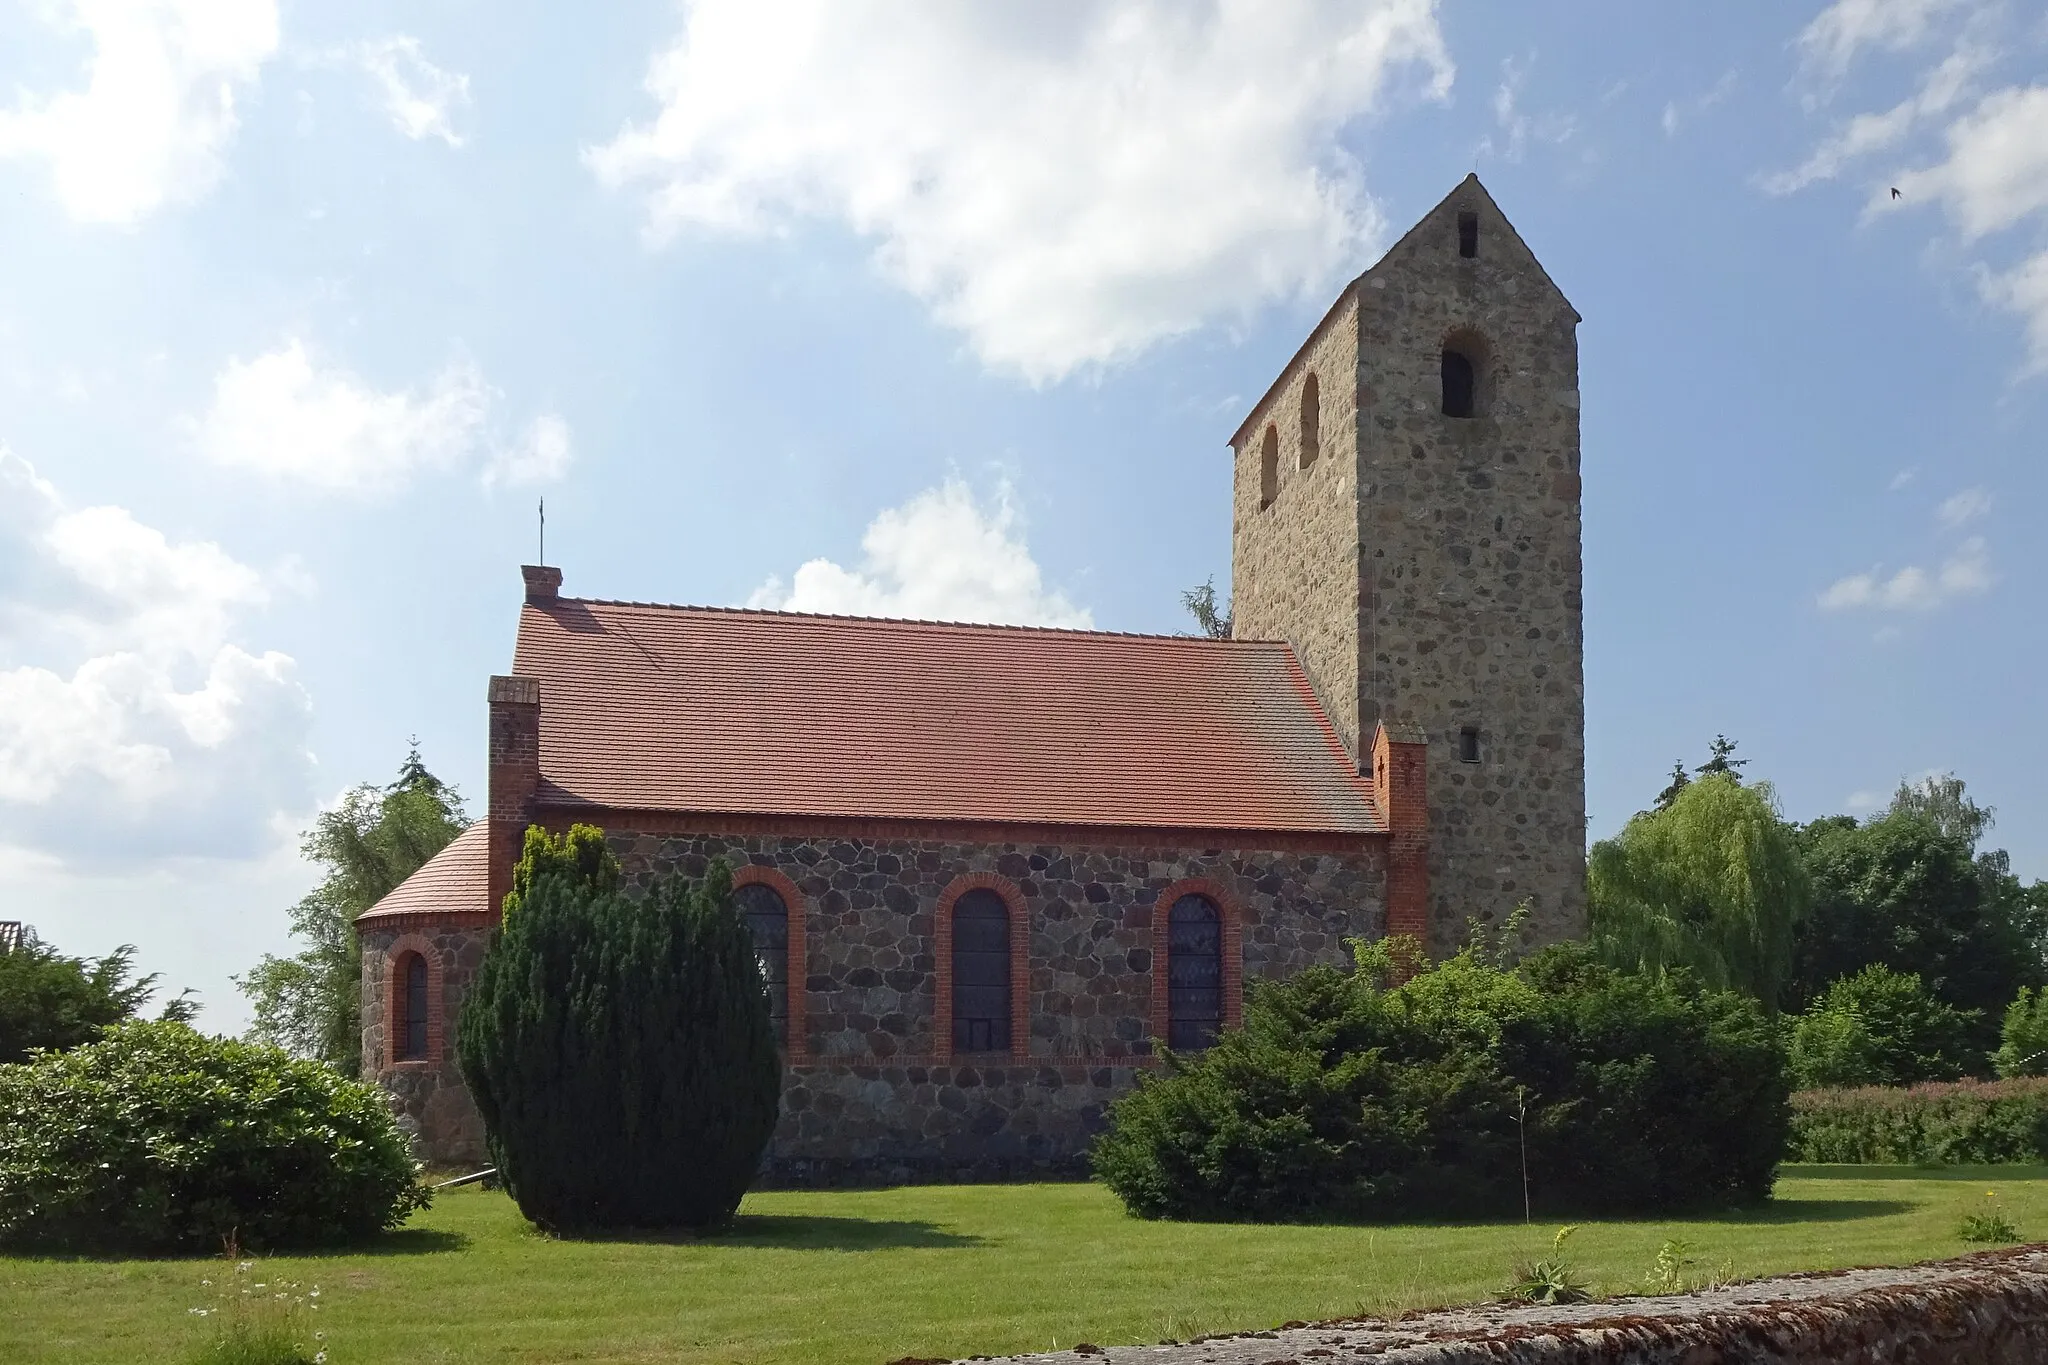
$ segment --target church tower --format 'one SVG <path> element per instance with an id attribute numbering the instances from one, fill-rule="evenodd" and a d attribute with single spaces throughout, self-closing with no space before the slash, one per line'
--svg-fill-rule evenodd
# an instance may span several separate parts
<path id="1" fill-rule="evenodd" d="M 1469 176 L 1343 293 L 1234 435 L 1233 634 L 1291 642 L 1350 754 L 1369 772 L 1375 732 L 1426 744 L 1430 947 L 1439 954 L 1463 942 L 1468 917 L 1497 922 L 1526 901 L 1541 941 L 1584 935 L 1584 713 L 1579 404 L 1575 312 L 1475 176 Z"/>

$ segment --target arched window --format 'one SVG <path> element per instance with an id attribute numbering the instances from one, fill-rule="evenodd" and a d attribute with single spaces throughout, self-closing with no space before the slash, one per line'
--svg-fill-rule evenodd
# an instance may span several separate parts
<path id="1" fill-rule="evenodd" d="M 1213 1044 L 1224 1018 L 1223 983 L 1223 927 L 1221 909 L 1206 895 L 1190 894 L 1179 897 L 1170 908 L 1168 930 L 1168 1046 L 1178 1051 L 1200 1050 Z"/>
<path id="2" fill-rule="evenodd" d="M 1441 368 L 1442 386 L 1442 410 L 1444 415 L 1456 418 L 1470 418 L 1476 416 L 1477 384 L 1477 368 L 1472 357 L 1462 350 L 1446 346 L 1442 354 Z"/>
<path id="3" fill-rule="evenodd" d="M 1319 454 L 1320 404 L 1318 377 L 1311 371 L 1304 381 L 1301 398 L 1300 417 L 1300 442 L 1298 468 L 1306 470 L 1314 464 Z"/>
<path id="4" fill-rule="evenodd" d="M 398 1060 L 426 1060 L 428 1053 L 429 976 L 428 966 L 423 956 L 414 952 L 406 957 L 400 976 L 401 995 L 396 1042 Z"/>
<path id="5" fill-rule="evenodd" d="M 1262 439 L 1260 462 L 1261 511 L 1270 507 L 1276 498 L 1278 486 L 1279 453 L 1277 429 L 1269 423 Z"/>
<path id="6" fill-rule="evenodd" d="M 952 907 L 952 1048 L 955 1053 L 1008 1052 L 1011 1048 L 1011 977 L 1009 909 L 1001 894 L 980 887 L 961 894 Z"/>
<path id="7" fill-rule="evenodd" d="M 778 1039 L 787 1042 L 789 989 L 789 909 L 783 897 L 774 887 L 761 882 L 752 882 L 735 888 L 734 898 L 750 930 L 763 979 L 769 994 L 773 1027 Z"/>

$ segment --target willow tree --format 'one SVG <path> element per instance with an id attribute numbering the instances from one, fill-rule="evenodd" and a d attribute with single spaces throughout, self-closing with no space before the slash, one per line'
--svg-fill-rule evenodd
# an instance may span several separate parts
<path id="1" fill-rule="evenodd" d="M 1811 899 L 1808 879 L 1791 829 L 1781 820 L 1770 783 L 1743 784 L 1731 773 L 1706 774 L 1677 792 L 1668 807 L 1635 815 L 1616 838 L 1595 844 L 1588 859 L 1591 934 L 1597 952 L 1623 968 L 1688 967 L 1712 986 L 1744 990 L 1774 1011 L 1793 964 L 1796 929 Z"/>

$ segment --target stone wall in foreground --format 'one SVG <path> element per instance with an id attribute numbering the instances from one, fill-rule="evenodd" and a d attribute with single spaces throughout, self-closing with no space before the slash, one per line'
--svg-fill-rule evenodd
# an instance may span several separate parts
<path id="1" fill-rule="evenodd" d="M 1101 1347 L 1084 1342 L 1071 1350 L 1003 1358 L 1015 1365 L 1305 1365 L 1370 1358 L 1374 1365 L 2014 1365 L 2048 1360 L 2048 1247 L 2036 1244 L 1903 1268 L 1847 1270 L 1758 1280 L 1688 1295 L 1622 1298 L 1584 1305 L 1542 1308 L 1483 1305 L 1414 1315 L 1397 1321 L 1362 1320 L 1286 1325 L 1278 1329 L 1158 1345 Z"/>

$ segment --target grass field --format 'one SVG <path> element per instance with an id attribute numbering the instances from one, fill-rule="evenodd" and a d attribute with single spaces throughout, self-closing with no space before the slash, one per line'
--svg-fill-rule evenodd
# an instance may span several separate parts
<path id="1" fill-rule="evenodd" d="M 1269 1227 L 1148 1223 L 1128 1218 L 1100 1186 L 1068 1185 L 930 1187 L 844 1193 L 765 1193 L 748 1197 L 736 1230 L 714 1238 L 556 1242 L 531 1233 L 503 1195 L 470 1188 L 445 1195 L 411 1226 L 370 1251 L 260 1262 L 257 1273 L 319 1285 L 330 1365 L 382 1362 L 821 1362 L 874 1365 L 900 1357 L 1009 1352 L 1088 1342 L 1124 1343 L 1492 1297 L 1517 1261 L 1547 1249 L 1553 1226 Z M 1567 1246 L 1568 1257 L 1604 1293 L 1636 1291 L 1666 1238 L 1693 1242 L 1701 1276 L 1728 1268 L 1741 1277 L 1791 1270 L 1928 1259 L 1966 1252 L 1956 1225 L 1993 1188 L 2023 1236 L 2048 1237 L 2048 1167 L 1960 1170 L 1788 1167 L 1772 1208 L 1723 1218 L 1585 1224 Z M 200 1279 L 222 1274 L 220 1261 L 0 1259 L 0 1362 L 176 1362 L 202 1339 Z"/>

